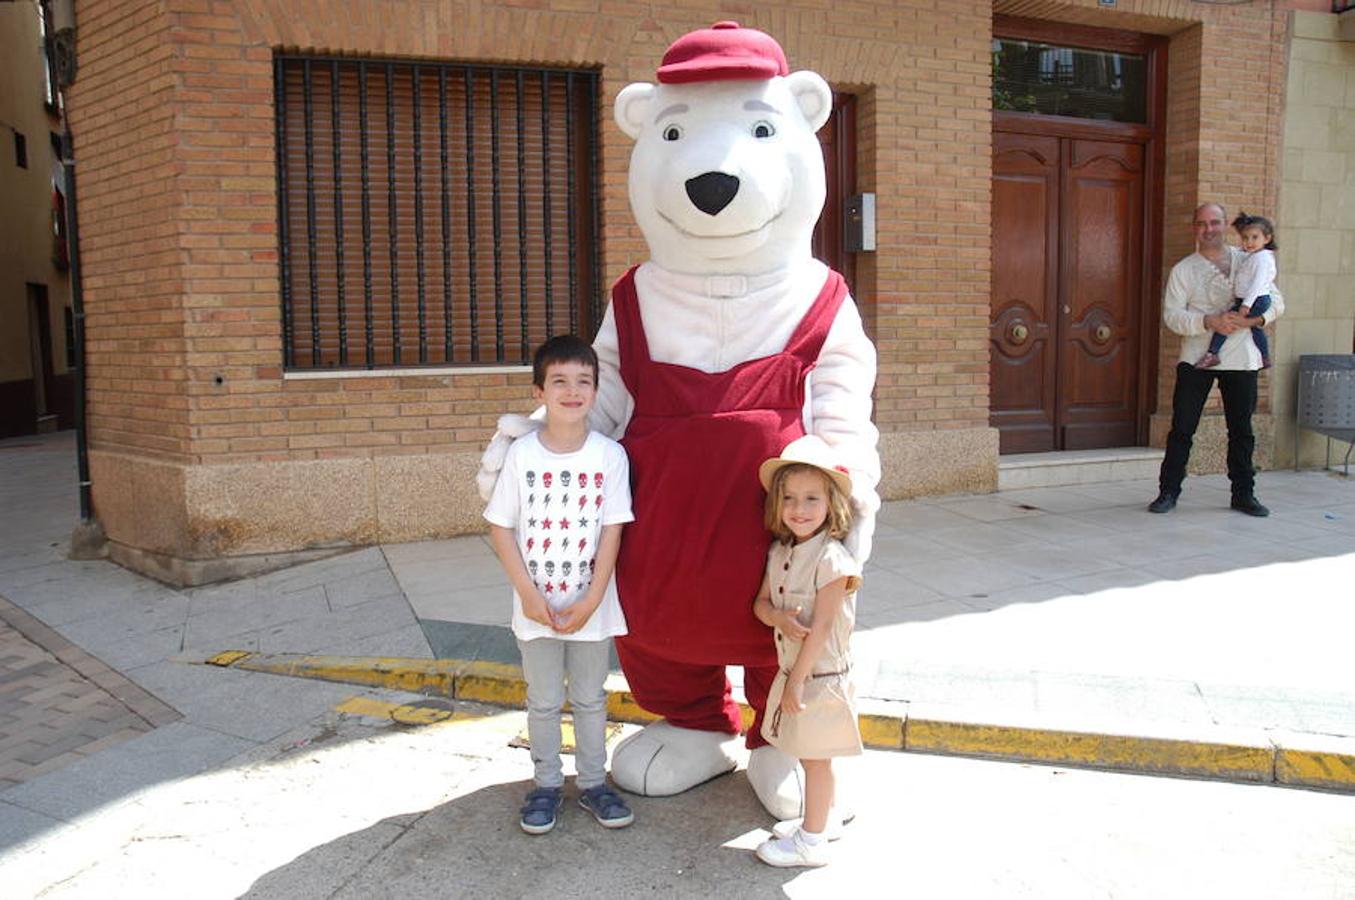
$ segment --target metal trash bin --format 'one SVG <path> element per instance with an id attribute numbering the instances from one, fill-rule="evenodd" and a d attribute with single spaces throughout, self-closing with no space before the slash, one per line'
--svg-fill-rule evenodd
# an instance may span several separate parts
<path id="1" fill-rule="evenodd" d="M 1348 477 L 1351 452 L 1355 447 L 1355 354 L 1300 355 L 1297 390 L 1297 427 L 1295 431 L 1295 470 L 1299 468 L 1299 429 L 1313 430 L 1327 437 L 1326 467 L 1330 468 L 1331 439 L 1352 443 L 1344 457 L 1344 472 Z"/>

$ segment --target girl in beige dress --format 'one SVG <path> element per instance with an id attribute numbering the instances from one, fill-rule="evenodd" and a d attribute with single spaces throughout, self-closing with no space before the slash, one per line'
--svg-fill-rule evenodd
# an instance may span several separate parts
<path id="1" fill-rule="evenodd" d="M 766 574 L 754 603 L 754 614 L 774 631 L 780 669 L 769 694 L 762 735 L 773 745 L 798 758 L 805 772 L 805 814 L 802 822 L 778 823 L 775 836 L 758 846 L 757 857 L 773 866 L 821 866 L 827 862 L 827 842 L 839 836 L 842 822 L 833 815 L 835 784 L 831 758 L 862 753 L 850 674 L 849 641 L 854 622 L 855 593 L 860 583 L 860 568 L 840 542 L 850 527 L 850 475 L 835 460 L 825 441 L 811 434 L 789 444 L 780 456 L 763 462 L 758 473 L 767 492 L 766 525 L 775 538 L 769 550 Z"/>

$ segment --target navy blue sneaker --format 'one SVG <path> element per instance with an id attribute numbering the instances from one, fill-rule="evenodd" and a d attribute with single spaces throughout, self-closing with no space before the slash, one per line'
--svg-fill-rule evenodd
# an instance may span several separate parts
<path id="1" fill-rule="evenodd" d="M 528 794 L 520 811 L 520 825 L 523 831 L 529 834 L 544 834 L 553 829 L 556 823 L 556 815 L 563 802 L 563 791 L 559 788 L 536 788 Z"/>
<path id="2" fill-rule="evenodd" d="M 624 800 L 605 783 L 582 791 L 579 797 L 579 805 L 593 815 L 597 822 L 607 828 L 623 828 L 633 823 L 635 817 Z"/>

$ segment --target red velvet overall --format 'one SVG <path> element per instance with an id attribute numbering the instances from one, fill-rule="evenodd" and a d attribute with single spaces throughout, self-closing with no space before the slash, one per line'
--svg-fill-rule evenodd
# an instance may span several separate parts
<path id="1" fill-rule="evenodd" d="M 763 524 L 764 494 L 756 473 L 760 464 L 803 433 L 804 377 L 812 369 L 847 291 L 841 276 L 831 271 L 824 287 L 780 353 L 747 361 L 719 374 L 651 360 L 631 268 L 613 287 L 613 310 L 618 332 L 621 376 L 636 406 L 621 443 L 629 454 L 635 521 L 626 527 L 617 568 L 618 586 L 630 633 L 615 643 L 632 692 L 641 706 L 682 727 L 736 734 L 743 724 L 725 672 L 726 663 L 744 666 L 746 695 L 757 716 L 746 734 L 749 749 L 763 744 L 761 721 L 778 662 L 770 630 L 753 616 L 752 603 L 762 579 L 770 536 Z"/>

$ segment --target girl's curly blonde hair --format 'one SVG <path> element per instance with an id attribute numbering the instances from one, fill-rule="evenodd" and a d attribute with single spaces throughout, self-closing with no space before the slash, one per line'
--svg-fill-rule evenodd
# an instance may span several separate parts
<path id="1" fill-rule="evenodd" d="M 819 530 L 826 530 L 831 538 L 838 540 L 845 538 L 851 526 L 852 516 L 849 498 L 836 482 L 817 467 L 806 463 L 795 463 L 782 466 L 775 473 L 768 488 L 765 507 L 764 524 L 776 540 L 784 544 L 792 543 L 796 538 L 782 520 L 784 487 L 786 479 L 792 474 L 799 472 L 813 472 L 819 475 L 824 483 L 828 501 L 828 514 Z"/>

